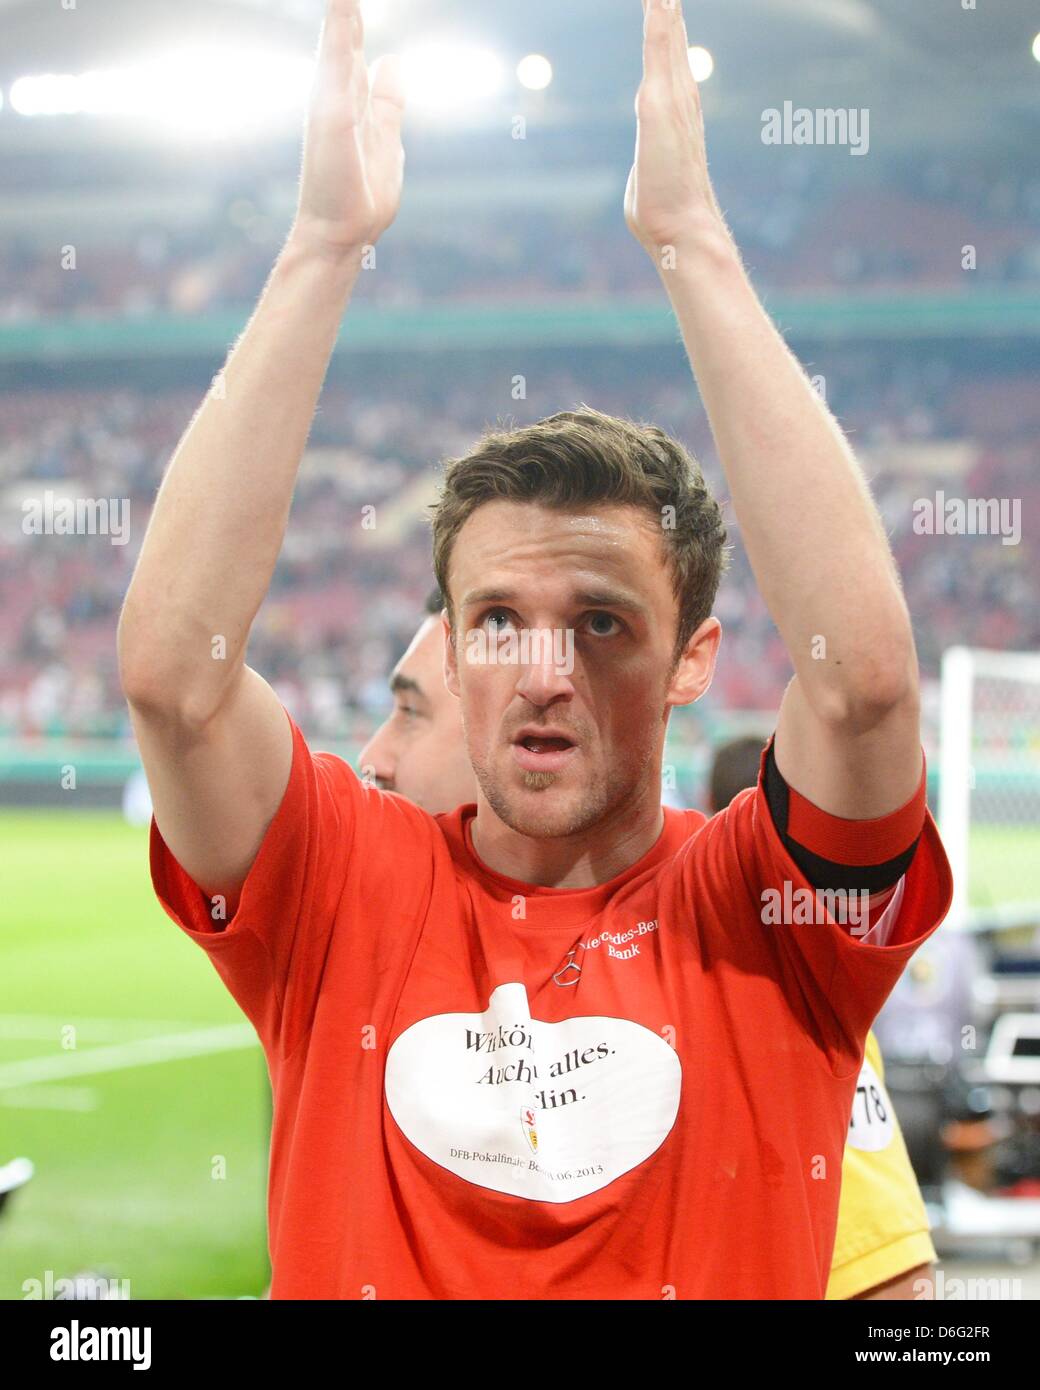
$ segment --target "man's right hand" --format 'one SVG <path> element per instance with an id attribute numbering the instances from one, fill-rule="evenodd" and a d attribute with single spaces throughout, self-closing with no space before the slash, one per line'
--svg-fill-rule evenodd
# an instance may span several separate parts
<path id="1" fill-rule="evenodd" d="M 400 202 L 404 162 L 400 131 L 405 98 L 399 60 L 391 55 L 378 59 L 369 75 L 364 59 L 360 0 L 329 0 L 321 38 L 305 139 L 299 203 L 291 238 L 323 250 L 347 251 L 373 244 L 394 219 Z"/>
<path id="2" fill-rule="evenodd" d="M 363 258 L 361 249 L 373 243 L 397 213 L 402 179 L 400 79 L 396 61 L 381 62 L 370 83 L 362 57 L 359 0 L 330 0 L 307 128 L 298 215 L 249 324 L 182 439 L 160 489 L 121 616 L 119 635 L 120 670 L 153 799 L 156 823 L 171 853 L 205 892 L 225 898 L 229 915 L 288 784 L 293 754 L 291 728 L 276 693 L 243 661 L 252 623 L 267 591 L 284 536 L 294 485 L 326 371 Z"/>

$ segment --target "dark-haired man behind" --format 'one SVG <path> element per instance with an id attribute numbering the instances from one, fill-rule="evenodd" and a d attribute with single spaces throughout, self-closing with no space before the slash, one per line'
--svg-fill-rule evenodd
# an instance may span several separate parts
<path id="1" fill-rule="evenodd" d="M 389 685 L 394 704 L 391 713 L 362 750 L 360 764 L 363 775 L 381 789 L 396 791 L 433 815 L 475 800 L 476 786 L 462 734 L 458 702 L 447 690 L 444 680 L 443 600 L 438 589 L 429 594 L 424 619 L 391 674 Z"/>

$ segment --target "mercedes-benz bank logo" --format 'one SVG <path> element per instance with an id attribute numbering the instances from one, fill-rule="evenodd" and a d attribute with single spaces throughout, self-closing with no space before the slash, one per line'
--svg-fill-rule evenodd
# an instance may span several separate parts
<path id="1" fill-rule="evenodd" d="M 554 974 L 552 978 L 556 984 L 562 987 L 568 987 L 577 984 L 581 971 L 581 966 L 576 959 L 576 952 L 585 950 L 584 944 L 579 943 L 568 952 L 564 961 Z"/>
<path id="2" fill-rule="evenodd" d="M 640 957 L 642 943 L 638 939 L 657 931 L 659 927 L 658 918 L 640 921 L 626 931 L 613 931 L 606 929 L 586 942 L 581 942 L 571 949 L 552 977 L 555 983 L 562 987 L 574 986 L 580 978 L 582 967 L 577 958 L 577 952 L 602 947 L 606 957 L 622 961 Z"/>

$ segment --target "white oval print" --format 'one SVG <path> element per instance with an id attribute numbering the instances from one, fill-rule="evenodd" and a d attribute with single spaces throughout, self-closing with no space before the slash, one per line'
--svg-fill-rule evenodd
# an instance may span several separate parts
<path id="1" fill-rule="evenodd" d="M 848 1145 L 860 1151 L 875 1152 L 883 1150 L 891 1143 L 894 1129 L 892 1103 L 884 1086 L 870 1062 L 865 1059 L 858 1081 L 854 1098 L 847 1141 Z"/>
<path id="2" fill-rule="evenodd" d="M 505 1194 L 546 1202 L 566 1203 L 601 1189 L 654 1154 L 674 1126 L 681 1090 L 681 1065 L 675 1052 L 659 1035 L 627 1019 L 584 1015 L 553 1024 L 531 1019 L 525 986 L 512 982 L 496 988 L 484 1014 L 451 1013 L 431 1016 L 407 1028 L 389 1048 L 384 1090 L 390 1112 L 405 1136 L 428 1158 L 465 1180 Z"/>

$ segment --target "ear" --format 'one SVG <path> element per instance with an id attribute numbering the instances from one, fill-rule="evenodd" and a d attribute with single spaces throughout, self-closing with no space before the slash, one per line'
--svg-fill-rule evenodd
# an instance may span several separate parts
<path id="1" fill-rule="evenodd" d="M 458 673 L 457 651 L 446 608 L 442 612 L 441 618 L 444 634 L 444 674 L 445 684 L 449 692 L 458 699 L 461 695 Z"/>
<path id="2" fill-rule="evenodd" d="M 691 704 L 700 698 L 709 688 L 712 680 L 723 629 L 718 619 L 709 616 L 691 636 L 684 650 L 668 688 L 667 701 L 668 706 L 679 706 Z"/>

